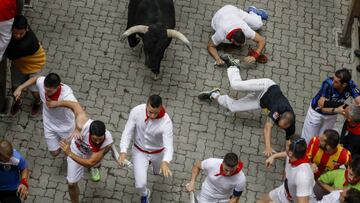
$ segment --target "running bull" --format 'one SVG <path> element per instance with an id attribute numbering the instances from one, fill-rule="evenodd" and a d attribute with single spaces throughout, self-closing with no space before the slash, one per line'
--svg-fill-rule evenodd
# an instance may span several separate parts
<path id="1" fill-rule="evenodd" d="M 175 29 L 175 12 L 173 0 L 130 0 L 128 11 L 128 16 L 127 29 L 123 34 L 123 38 L 127 37 L 130 47 L 134 47 L 138 44 L 140 40 L 137 36 L 139 36 L 142 40 L 144 45 L 145 59 L 145 63 L 155 75 L 155 80 L 160 71 L 160 63 L 164 55 L 164 52 L 171 42 L 172 38 L 176 38 L 184 42 L 188 49 L 191 51 L 191 44 L 187 38 L 181 33 Z"/>

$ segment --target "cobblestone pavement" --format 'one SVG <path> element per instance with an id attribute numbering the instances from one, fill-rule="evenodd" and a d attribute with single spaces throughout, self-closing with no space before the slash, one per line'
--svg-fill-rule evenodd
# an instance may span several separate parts
<path id="1" fill-rule="evenodd" d="M 174 123 L 175 143 L 175 155 L 171 167 L 174 173 L 172 178 L 167 179 L 150 175 L 149 182 L 154 203 L 167 202 L 188 202 L 188 195 L 183 186 L 190 178 L 192 164 L 195 160 L 211 157 L 221 157 L 230 150 L 238 153 L 245 165 L 244 171 L 247 177 L 247 186 L 241 202 L 253 203 L 261 194 L 281 184 L 283 162 L 278 161 L 275 168 L 265 170 L 264 165 L 262 128 L 265 116 L 259 111 L 230 115 L 216 104 L 208 104 L 199 102 L 196 97 L 199 92 L 216 86 L 235 97 L 244 95 L 230 90 L 225 69 L 213 66 L 214 61 L 207 53 L 206 46 L 211 32 L 210 23 L 211 17 L 216 10 L 227 3 L 231 3 L 243 8 L 252 5 L 269 10 L 270 17 L 260 33 L 267 38 L 266 50 L 271 60 L 266 64 L 244 68 L 240 72 L 249 79 L 253 78 L 268 77 L 279 83 L 283 91 L 289 98 L 297 115 L 297 132 L 301 131 L 302 123 L 311 98 L 318 89 L 322 80 L 337 68 L 350 67 L 349 50 L 336 46 L 335 42 L 336 34 L 342 27 L 346 16 L 349 0 L 275 0 L 271 1 L 217 0 L 175 0 L 177 29 L 188 36 L 193 45 L 193 52 L 189 53 L 181 42 L 173 40 L 165 55 L 162 65 L 162 79 L 153 82 L 149 69 L 144 66 L 144 56 L 141 47 L 130 49 L 126 42 L 120 42 L 119 37 L 126 27 L 128 0 L 61 0 L 34 0 L 35 10 L 27 13 L 32 27 L 46 50 L 48 71 L 58 72 L 65 83 L 74 89 L 75 94 L 92 118 L 103 120 L 113 134 L 118 145 L 130 109 L 136 105 L 145 102 L 150 93 L 160 93 L 164 100 L 168 111 Z M 28 93 L 23 111 L 15 117 L 2 117 L 0 124 L 0 130 L 27 159 L 31 170 L 30 185 L 30 198 L 25 202 L 69 202 L 66 181 L 66 161 L 63 155 L 55 159 L 48 152 L 44 141 L 41 116 L 34 118 L 29 116 L 31 98 Z M 99 183 L 94 183 L 89 180 L 88 175 L 80 182 L 81 198 L 83 202 L 139 202 L 139 198 L 134 189 L 134 179 L 132 171 L 119 168 L 108 154 L 102 164 L 101 172 L 102 178 Z M 276 150 L 282 150 L 284 145 L 284 133 L 275 129 L 272 141 Z M 244 47 L 241 52 L 227 47 L 226 50 L 241 59 L 247 52 Z"/>

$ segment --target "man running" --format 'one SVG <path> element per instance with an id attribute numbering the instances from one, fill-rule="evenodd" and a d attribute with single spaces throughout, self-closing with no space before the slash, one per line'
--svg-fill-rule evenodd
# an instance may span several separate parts
<path id="1" fill-rule="evenodd" d="M 118 163 L 122 166 L 124 166 L 128 149 L 132 138 L 134 135 L 134 144 L 132 148 L 132 159 L 134 171 L 135 182 L 135 186 L 141 197 L 141 203 L 149 203 L 150 191 L 147 187 L 147 171 L 150 162 L 152 166 L 154 174 L 162 174 L 166 177 L 172 176 L 169 166 L 169 164 L 173 156 L 173 129 L 172 122 L 170 118 L 162 104 L 162 98 L 158 95 L 153 95 L 148 98 L 147 103 L 136 106 L 130 112 L 129 117 L 122 134 L 120 145 L 120 156 Z"/>
<path id="2" fill-rule="evenodd" d="M 242 91 L 248 91 L 249 93 L 243 98 L 235 100 L 226 95 L 221 95 L 219 87 L 209 91 L 201 92 L 198 96 L 199 100 L 215 100 L 222 106 L 228 109 L 232 112 L 238 112 L 259 109 L 266 109 L 270 112 L 264 127 L 265 150 L 264 154 L 269 157 L 273 152 L 271 144 L 271 132 L 274 125 L 278 126 L 286 131 L 286 140 L 289 140 L 290 136 L 295 133 L 295 115 L 291 106 L 287 98 L 283 94 L 278 85 L 270 79 L 266 78 L 258 79 L 242 80 L 240 73 L 240 68 L 229 55 L 223 58 L 229 67 L 227 70 L 230 85 L 232 89 Z"/>
<path id="3" fill-rule="evenodd" d="M 54 73 L 49 73 L 46 77 L 40 76 L 36 76 L 31 78 L 21 85 L 14 91 L 14 95 L 17 101 L 18 99 L 19 101 L 22 91 L 30 86 L 36 85 L 36 86 L 39 91 L 40 98 L 43 104 L 43 117 L 44 133 L 48 149 L 55 158 L 61 151 L 59 141 L 63 139 L 68 139 L 75 128 L 75 120 L 74 115 L 71 109 L 67 108 L 60 107 L 56 108 L 49 108 L 46 106 L 46 102 L 51 100 L 56 101 L 70 101 L 77 102 L 76 98 L 74 97 L 72 89 L 68 85 L 61 83 L 61 80 L 58 74 Z"/>
<path id="4" fill-rule="evenodd" d="M 227 153 L 223 159 L 211 158 L 201 161 L 196 161 L 192 169 L 192 174 L 190 183 L 185 188 L 190 192 L 195 192 L 195 181 L 201 170 L 206 171 L 207 175 L 202 185 L 201 190 L 197 197 L 198 203 L 236 203 L 240 201 L 240 197 L 246 186 L 246 179 L 244 173 L 242 172 L 243 164 L 235 153 Z"/>
<path id="5" fill-rule="evenodd" d="M 79 134 L 75 135 L 70 144 L 65 141 L 60 141 L 60 147 L 68 157 L 67 158 L 67 179 L 70 197 L 72 203 L 79 203 L 79 188 L 77 183 L 80 181 L 83 176 L 84 171 L 84 167 L 89 168 L 93 167 L 100 163 L 104 156 L 111 149 L 111 145 L 113 142 L 112 134 L 106 130 L 105 125 L 102 121 L 89 119 L 79 103 L 70 101 L 48 101 L 47 104 L 49 108 L 61 107 L 65 107 L 70 109 L 74 112 L 76 121 L 76 129 Z M 98 169 L 97 172 L 99 174 Z"/>

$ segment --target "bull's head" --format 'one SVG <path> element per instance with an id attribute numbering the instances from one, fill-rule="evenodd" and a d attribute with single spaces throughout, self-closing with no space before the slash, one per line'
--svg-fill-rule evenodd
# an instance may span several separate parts
<path id="1" fill-rule="evenodd" d="M 160 25 L 153 25 L 147 26 L 141 25 L 137 25 L 130 28 L 124 32 L 123 37 L 127 37 L 131 35 L 136 33 L 140 35 L 143 39 L 145 58 L 145 62 L 146 66 L 150 68 L 155 75 L 159 74 L 160 70 L 160 63 L 163 57 L 165 50 L 168 46 L 171 38 L 176 38 L 184 42 L 188 49 L 191 51 L 191 44 L 187 38 L 181 33 L 173 29 L 167 29 Z"/>

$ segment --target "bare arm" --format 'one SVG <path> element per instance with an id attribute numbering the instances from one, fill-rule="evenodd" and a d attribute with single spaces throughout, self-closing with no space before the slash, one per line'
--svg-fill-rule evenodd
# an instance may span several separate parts
<path id="1" fill-rule="evenodd" d="M 274 124 L 272 120 L 270 119 L 272 118 L 267 118 L 267 120 L 264 126 L 264 134 L 265 150 L 265 156 L 271 156 L 273 149 L 272 151 L 271 140 L 271 132 Z"/>
<path id="2" fill-rule="evenodd" d="M 307 196 L 303 197 L 299 197 L 295 198 L 297 199 L 297 203 L 309 203 L 309 197 Z"/>
<path id="3" fill-rule="evenodd" d="M 256 50 L 256 52 L 260 54 L 264 48 L 266 43 L 265 38 L 260 35 L 257 33 L 255 34 L 255 38 L 252 40 L 256 42 L 258 46 Z"/>
<path id="4" fill-rule="evenodd" d="M 319 180 L 317 182 L 321 188 L 329 192 L 330 192 L 335 190 L 336 189 L 327 184 Z"/>
<path id="5" fill-rule="evenodd" d="M 76 162 L 81 165 L 85 167 L 90 168 L 94 166 L 103 159 L 103 158 L 107 152 L 111 149 L 111 145 L 109 145 L 97 152 L 93 152 L 90 158 L 89 159 L 85 159 L 79 156 L 78 156 L 71 151 L 69 144 L 68 144 L 64 142 L 60 142 L 61 147 L 64 148 L 65 148 L 65 150 L 63 149 L 66 155 L 67 155 L 71 158 Z"/>
<path id="6" fill-rule="evenodd" d="M 32 85 L 36 84 L 37 79 L 41 76 L 35 76 L 37 77 L 32 77 L 18 87 L 17 88 L 14 92 L 13 94 L 16 100 L 20 99 L 21 93 L 23 90 Z"/>
<path id="7" fill-rule="evenodd" d="M 70 109 L 74 112 L 76 120 L 76 127 L 80 132 L 84 125 L 89 119 L 86 114 L 86 113 L 82 108 L 78 102 L 68 101 L 64 101 L 65 100 L 61 101 L 49 101 L 48 100 L 47 105 L 49 108 L 62 107 L 68 108 Z"/>
<path id="8" fill-rule="evenodd" d="M 232 195 L 229 201 L 229 203 L 238 203 L 240 202 L 239 199 L 240 201 L 240 197 L 235 197 L 237 196 Z"/>
<path id="9" fill-rule="evenodd" d="M 217 51 L 216 46 L 213 42 L 212 39 L 210 39 L 207 46 L 208 51 L 213 58 L 215 59 L 217 65 L 221 65 L 225 63 L 224 62 L 220 57 Z"/>
<path id="10" fill-rule="evenodd" d="M 196 179 L 199 174 L 201 170 L 201 161 L 197 160 L 194 164 L 192 168 L 192 174 L 190 183 L 186 186 L 186 187 L 189 192 L 194 191 L 195 191 L 195 183 Z"/>
<path id="11" fill-rule="evenodd" d="M 354 99 L 356 104 L 359 105 L 360 103 L 360 96 L 358 96 Z"/>

